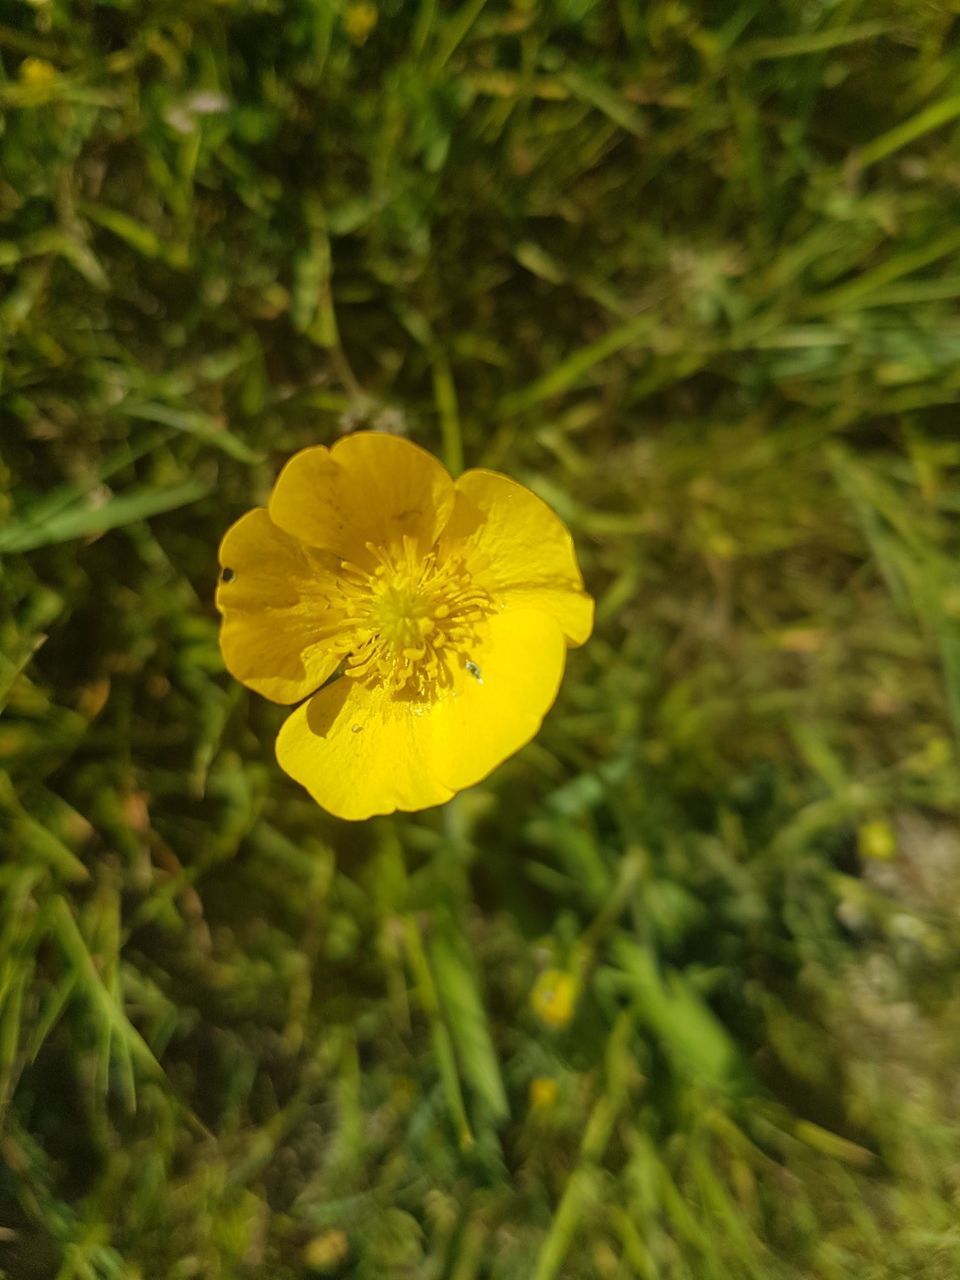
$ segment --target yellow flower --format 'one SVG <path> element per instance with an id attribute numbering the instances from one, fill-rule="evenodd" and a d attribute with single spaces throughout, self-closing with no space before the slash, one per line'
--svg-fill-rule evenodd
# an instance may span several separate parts
<path id="1" fill-rule="evenodd" d="M 891 825 L 883 817 L 865 822 L 858 829 L 858 848 L 863 856 L 879 860 L 889 860 L 896 856 L 897 848 L 897 837 Z"/>
<path id="2" fill-rule="evenodd" d="M 585 642 L 592 628 L 593 602 L 584 591 L 571 538 L 556 514 L 529 490 L 504 476 L 484 470 L 471 470 L 454 482 L 435 458 L 407 440 L 378 432 L 359 432 L 327 447 L 305 448 L 284 466 L 266 507 L 247 512 L 227 533 L 220 548 L 222 575 L 216 603 L 224 616 L 220 639 L 225 665 L 239 681 L 278 703 L 301 703 L 284 724 L 276 741 L 279 765 L 332 814 L 350 819 L 438 805 L 479 780 L 533 737 L 557 694 L 568 648 Z"/>
<path id="3" fill-rule="evenodd" d="M 577 996 L 577 989 L 574 977 L 568 972 L 550 968 L 540 974 L 534 984 L 531 994 L 531 1004 L 534 1011 L 541 1021 L 558 1030 L 564 1029 L 571 1021 L 575 1008 Z"/>
<path id="4" fill-rule="evenodd" d="M 358 45 L 363 45 L 378 22 L 379 13 L 375 4 L 362 2 L 348 5 L 344 15 L 344 26 L 351 41 Z"/>
<path id="5" fill-rule="evenodd" d="M 534 1110 L 541 1111 L 548 1111 L 555 1105 L 559 1092 L 559 1086 L 553 1077 L 537 1076 L 530 1081 L 528 1093 L 530 1107 Z"/>
<path id="6" fill-rule="evenodd" d="M 325 1273 L 336 1271 L 349 1255 L 350 1250 L 348 1238 L 343 1230 L 331 1229 L 309 1241 L 304 1250 L 304 1262 L 309 1269 Z"/>
<path id="7" fill-rule="evenodd" d="M 46 60 L 35 57 L 26 57 L 20 67 L 20 78 L 26 83 L 37 86 L 47 86 L 57 78 L 58 73 L 55 67 Z"/>

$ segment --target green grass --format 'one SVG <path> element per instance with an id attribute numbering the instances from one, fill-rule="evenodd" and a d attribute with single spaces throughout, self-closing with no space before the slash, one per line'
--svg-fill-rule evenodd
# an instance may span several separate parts
<path id="1" fill-rule="evenodd" d="M 960 944 L 960 309 L 960 12 L 955 1 L 759 0 L 389 0 L 375 8 L 326 0 L 9 0 L 0 14 L 0 1268 L 6 1280 L 630 1280 L 949 1280 L 960 1273 L 960 1138 L 956 1118 Z M 233 684 L 221 667 L 212 599 L 218 539 L 296 449 L 362 425 L 403 431 L 449 462 L 505 469 L 550 500 L 572 528 L 599 612 L 595 638 L 571 656 L 562 695 L 536 743 L 442 810 L 349 826 L 326 817 L 273 763 L 273 738 L 284 713 Z M 548 969 L 567 972 L 578 1000 L 567 1028 L 544 1023 L 530 994 Z"/>

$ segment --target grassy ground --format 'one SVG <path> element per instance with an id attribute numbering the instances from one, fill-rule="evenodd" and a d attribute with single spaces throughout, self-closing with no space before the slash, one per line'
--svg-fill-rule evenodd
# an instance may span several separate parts
<path id="1" fill-rule="evenodd" d="M 319 1275 L 396 1280 L 881 1280 L 947 1280 L 960 1274 L 957 1054 L 960 1049 L 960 558 L 960 268 L 960 10 L 956 0 L 543 0 L 248 0 L 8 0 L 0 12 L 0 802 L 0 1273 L 12 1280 L 283 1280 Z M 274 765 L 272 742 L 283 713 L 229 681 L 218 656 L 212 599 L 218 538 L 296 448 L 366 424 L 404 431 L 449 461 L 506 469 L 548 498 L 571 525 L 599 611 L 596 637 L 571 657 L 563 694 L 537 742 L 444 810 L 353 826 L 327 818 Z"/>

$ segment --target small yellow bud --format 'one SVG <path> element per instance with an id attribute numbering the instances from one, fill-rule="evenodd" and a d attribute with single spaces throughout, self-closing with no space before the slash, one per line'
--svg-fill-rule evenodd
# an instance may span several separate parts
<path id="1" fill-rule="evenodd" d="M 339 1229 L 332 1229 L 310 1240 L 304 1248 L 304 1263 L 309 1269 L 323 1273 L 335 1271 L 349 1254 L 349 1243 L 346 1233 Z"/>
<path id="2" fill-rule="evenodd" d="M 879 860 L 889 860 L 894 857 L 897 851 L 897 842 L 895 833 L 887 820 L 880 818 L 863 823 L 858 830 L 858 847 L 862 856 Z"/>
<path id="3" fill-rule="evenodd" d="M 26 83 L 34 85 L 45 85 L 56 79 L 58 73 L 55 67 L 45 59 L 34 57 L 26 57 L 20 67 L 20 79 Z"/>
<path id="4" fill-rule="evenodd" d="M 348 36 L 352 42 L 358 45 L 364 44 L 378 22 L 378 11 L 376 5 L 365 0 L 359 0 L 359 2 L 348 5 L 344 14 L 344 27 Z"/>
<path id="5" fill-rule="evenodd" d="M 570 973 L 555 969 L 549 969 L 540 974 L 535 983 L 531 995 L 531 1004 L 536 1015 L 546 1024 L 557 1029 L 563 1029 L 568 1025 L 573 1015 L 576 998 L 575 981 Z"/>
<path id="6" fill-rule="evenodd" d="M 555 1103 L 558 1096 L 559 1089 L 556 1080 L 551 1077 L 540 1076 L 531 1080 L 528 1094 L 530 1107 L 535 1110 L 545 1111 L 551 1109 Z"/>

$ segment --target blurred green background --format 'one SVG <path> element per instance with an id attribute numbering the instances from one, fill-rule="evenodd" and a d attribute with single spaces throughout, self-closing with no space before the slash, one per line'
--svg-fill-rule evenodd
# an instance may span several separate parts
<path id="1" fill-rule="evenodd" d="M 550 1280 L 951 1279 L 960 1274 L 960 962 L 960 425 L 960 2 L 952 0 L 115 0 L 5 0 L 0 9 L 0 1104 L 0 1273 L 8 1280 Z M 352 826 L 326 817 L 273 763 L 273 738 L 285 712 L 246 692 L 222 671 L 212 599 L 218 539 L 296 449 L 368 426 L 406 433 L 448 462 L 503 470 L 535 488 L 570 523 L 599 612 L 595 638 L 571 657 L 561 698 L 535 743 L 444 809 Z"/>

